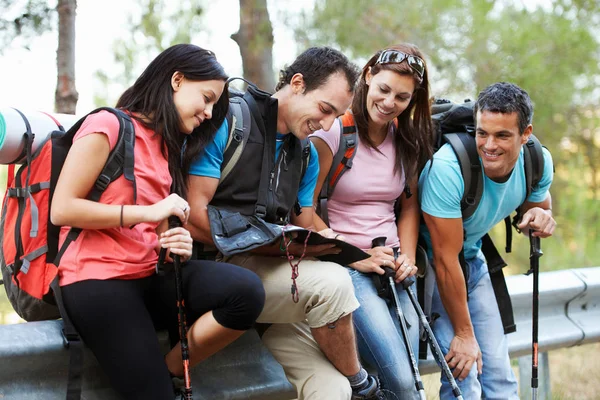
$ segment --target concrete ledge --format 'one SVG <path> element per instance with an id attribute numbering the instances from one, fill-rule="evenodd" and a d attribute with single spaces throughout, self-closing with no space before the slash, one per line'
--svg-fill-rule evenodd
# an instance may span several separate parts
<path id="1" fill-rule="evenodd" d="M 60 321 L 45 321 L 22 324 L 0 326 L 0 400 L 49 400 L 65 398 L 69 357 L 68 350 L 63 347 Z M 287 400 L 296 398 L 293 388 L 286 379 L 281 367 L 262 344 L 255 331 L 251 330 L 225 349 L 194 368 L 192 375 L 194 387 L 194 400 L 233 400 L 242 399 Z M 540 352 L 592 342 L 600 341 L 600 267 L 542 273 L 540 277 L 540 317 L 539 334 Z M 507 278 L 515 313 L 517 332 L 509 335 L 509 342 L 511 358 L 531 354 L 531 325 L 532 277 L 520 275 Z M 84 369 L 83 400 L 118 399 L 90 351 L 86 349 Z M 432 358 L 420 362 L 421 373 L 425 374 L 440 371 Z M 161 335 L 161 343 L 167 348 L 167 335 Z"/>

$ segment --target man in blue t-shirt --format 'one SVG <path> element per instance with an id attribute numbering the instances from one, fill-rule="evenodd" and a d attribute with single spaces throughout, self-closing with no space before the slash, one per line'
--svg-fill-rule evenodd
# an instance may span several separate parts
<path id="1" fill-rule="evenodd" d="M 190 168 L 189 192 L 190 214 L 188 227 L 194 239 L 207 245 L 213 244 L 207 208 L 208 205 L 249 216 L 256 215 L 271 223 L 287 223 L 289 215 L 292 224 L 309 229 L 313 228 L 313 195 L 319 170 L 318 155 L 311 143 L 304 140 L 317 129 L 329 130 L 336 118 L 344 113 L 351 101 L 359 70 L 339 51 L 326 47 L 308 49 L 283 71 L 276 91 L 272 96 L 250 85 L 243 99 L 249 107 L 251 129 L 240 158 L 223 179 L 221 170 L 231 127 L 226 121 L 219 129 L 214 140 Z M 352 283 L 345 269 L 337 264 L 319 261 L 314 256 L 339 252 L 330 245 L 306 246 L 302 243 L 282 241 L 229 257 L 222 260 L 251 270 L 259 275 L 265 288 L 266 302 L 257 322 L 272 324 L 263 334 L 262 340 L 282 366 L 290 382 L 297 388 L 298 398 L 333 399 L 383 399 L 376 377 L 367 375 L 358 358 L 351 314 L 359 305 L 354 295 Z M 303 175 L 301 157 L 304 142 L 310 146 L 309 162 Z"/>
<path id="2" fill-rule="evenodd" d="M 449 144 L 443 145 L 421 174 L 419 182 L 421 205 L 430 240 L 437 283 L 433 295 L 431 312 L 439 314 L 432 327 L 465 399 L 518 399 L 517 383 L 511 368 L 507 342 L 485 259 L 481 251 L 481 237 L 523 203 L 523 217 L 518 228 L 542 238 L 552 236 L 556 223 L 552 216 L 549 188 L 553 178 L 553 165 L 550 153 L 543 148 L 544 170 L 539 185 L 526 197 L 523 147 L 532 132 L 533 105 L 526 91 L 513 84 L 501 82 L 491 85 L 480 93 L 474 108 L 476 123 L 476 145 L 483 169 L 483 193 L 478 207 L 472 216 L 463 221 L 461 217 L 461 201 L 464 191 L 464 183 L 457 157 Z M 453 398 L 451 387 L 443 376 L 440 399 Z M 468 274 L 468 283 L 464 277 L 458 256 L 463 248 Z"/>

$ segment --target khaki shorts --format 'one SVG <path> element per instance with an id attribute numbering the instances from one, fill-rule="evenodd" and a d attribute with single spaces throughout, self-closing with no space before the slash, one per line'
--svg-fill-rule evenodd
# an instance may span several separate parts
<path id="1" fill-rule="evenodd" d="M 307 321 L 310 328 L 318 328 L 334 322 L 358 309 L 359 304 L 354 294 L 354 289 L 350 276 L 345 268 L 335 263 L 325 262 L 312 258 L 302 260 L 298 268 L 297 284 L 299 301 L 297 303 L 293 301 L 291 293 L 292 282 L 291 277 L 292 271 L 289 262 L 284 258 L 243 253 L 223 259 L 223 261 L 254 271 L 261 278 L 266 294 L 266 299 L 263 311 L 256 322 L 263 323 L 291 323 Z"/>

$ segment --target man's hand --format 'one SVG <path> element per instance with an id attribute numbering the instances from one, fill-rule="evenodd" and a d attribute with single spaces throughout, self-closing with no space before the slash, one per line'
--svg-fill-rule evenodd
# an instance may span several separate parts
<path id="1" fill-rule="evenodd" d="M 545 238 L 552 235 L 556 226 L 556 222 L 553 218 L 551 213 L 549 210 L 545 210 L 539 207 L 532 207 L 523 216 L 521 222 L 518 224 L 518 228 L 522 230 L 528 229 L 534 231 L 531 235 Z"/>
<path id="2" fill-rule="evenodd" d="M 482 355 L 479 346 L 475 337 L 472 335 L 455 335 L 450 345 L 450 349 L 445 358 L 450 369 L 453 370 L 453 376 L 461 381 L 468 377 L 474 362 L 477 363 L 478 374 L 482 374 Z"/>

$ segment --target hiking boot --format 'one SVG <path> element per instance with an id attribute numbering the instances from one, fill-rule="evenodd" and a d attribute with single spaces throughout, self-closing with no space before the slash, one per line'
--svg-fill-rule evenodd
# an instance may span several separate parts
<path id="1" fill-rule="evenodd" d="M 367 381 L 365 385 L 362 389 L 353 389 L 352 393 L 351 400 L 385 400 L 386 398 L 384 394 L 380 388 L 379 382 L 377 377 L 373 375 L 370 375 L 367 377 Z"/>

